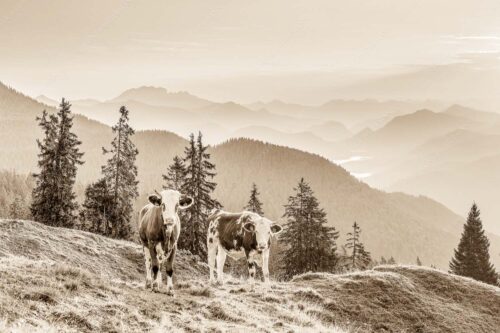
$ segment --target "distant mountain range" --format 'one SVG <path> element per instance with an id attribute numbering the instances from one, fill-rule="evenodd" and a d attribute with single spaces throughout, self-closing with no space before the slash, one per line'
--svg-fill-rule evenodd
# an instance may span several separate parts
<path id="1" fill-rule="evenodd" d="M 500 206 L 493 204 L 489 194 L 500 197 L 500 188 L 495 188 L 493 180 L 497 174 L 484 172 L 477 175 L 478 185 L 469 187 L 468 192 L 457 195 L 462 189 L 460 181 L 437 182 L 435 175 L 443 172 L 452 174 L 461 170 L 468 170 L 468 165 L 490 158 L 495 162 L 494 156 L 498 154 L 497 137 L 500 133 L 500 114 L 487 112 L 457 104 L 447 107 L 441 102 L 433 100 L 416 101 L 401 101 L 393 100 L 379 101 L 371 99 L 357 100 L 346 100 L 336 99 L 318 106 L 294 104 L 278 100 L 243 105 L 232 102 L 216 103 L 197 97 L 185 92 L 173 93 L 161 88 L 143 87 L 128 90 L 116 98 L 108 101 L 82 100 L 73 101 L 73 110 L 109 125 L 115 123 L 116 111 L 123 102 L 131 111 L 132 126 L 140 130 L 154 129 L 171 131 L 183 137 L 199 130 L 204 134 L 206 143 L 217 144 L 239 137 L 256 139 L 318 154 L 332 161 L 344 161 L 344 167 L 374 187 L 430 196 L 460 213 L 475 199 L 482 208 L 486 227 L 500 234 L 500 225 L 494 222 L 500 219 Z M 58 104 L 45 97 L 39 99 L 46 104 Z"/>
<path id="2" fill-rule="evenodd" d="M 216 195 L 228 210 L 240 210 L 247 200 L 252 182 L 256 182 L 260 189 L 266 215 L 275 220 L 282 222 L 283 206 L 299 179 L 303 177 L 310 182 L 327 214 L 330 224 L 336 227 L 344 235 L 338 242 L 342 243 L 353 222 L 357 221 L 363 228 L 362 239 L 374 257 L 391 256 L 402 262 L 414 262 L 418 255 L 425 263 L 446 267 L 456 245 L 462 228 L 463 217 L 455 214 L 441 204 L 424 197 L 415 197 L 400 193 L 388 193 L 374 189 L 352 177 L 346 170 L 319 156 L 302 151 L 246 139 L 234 139 L 210 149 L 218 174 L 215 180 L 218 184 Z M 0 139 L 0 152 L 1 168 L 15 169 L 19 172 L 31 172 L 36 170 L 37 149 L 35 139 L 41 135 L 34 119 L 44 108 L 52 112 L 56 111 L 0 84 L 0 125 L 2 129 Z M 174 155 L 182 153 L 187 140 L 166 131 L 138 131 L 134 139 L 140 152 L 138 158 L 141 197 L 137 203 L 138 207 L 146 202 L 145 194 L 162 185 L 161 174 L 165 172 Z M 98 178 L 101 166 L 104 162 L 100 147 L 110 145 L 111 131 L 108 126 L 78 115 L 74 118 L 75 130 L 83 143 L 84 158 L 86 162 L 78 171 L 78 181 L 86 184 Z M 500 238 L 490 234 L 492 253 L 500 253 Z M 492 255 L 497 267 L 500 263 L 498 256 Z M 118 108 L 113 112 L 118 118 Z"/>

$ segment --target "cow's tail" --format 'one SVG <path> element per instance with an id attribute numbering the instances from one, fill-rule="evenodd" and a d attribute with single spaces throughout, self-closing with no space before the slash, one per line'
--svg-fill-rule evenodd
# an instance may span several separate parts
<path id="1" fill-rule="evenodd" d="M 210 222 L 217 218 L 220 214 L 222 211 L 219 209 L 218 209 L 215 208 L 210 211 L 210 215 L 208 216 L 207 221 Z"/>

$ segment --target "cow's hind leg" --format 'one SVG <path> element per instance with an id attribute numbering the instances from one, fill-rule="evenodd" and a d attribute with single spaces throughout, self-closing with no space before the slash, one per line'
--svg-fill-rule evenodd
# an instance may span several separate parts
<path id="1" fill-rule="evenodd" d="M 166 268 L 167 280 L 167 294 L 169 295 L 173 295 L 173 279 L 174 267 L 174 263 L 176 252 L 176 250 L 177 246 L 175 245 L 172 249 L 167 259 L 165 264 Z"/>
<path id="2" fill-rule="evenodd" d="M 145 259 L 146 279 L 145 287 L 146 289 L 151 288 L 152 280 L 152 261 L 150 252 L 148 248 L 149 247 L 143 246 L 143 250 Z"/>
<path id="3" fill-rule="evenodd" d="M 224 276 L 223 270 L 226 258 L 226 253 L 225 251 L 219 243 L 217 250 L 217 264 L 216 262 L 217 268 L 217 278 L 218 282 L 222 285 L 224 282 Z"/>

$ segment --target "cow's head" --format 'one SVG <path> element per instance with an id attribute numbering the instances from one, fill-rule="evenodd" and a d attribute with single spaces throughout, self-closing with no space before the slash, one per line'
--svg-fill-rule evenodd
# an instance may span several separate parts
<path id="1" fill-rule="evenodd" d="M 180 220 L 178 214 L 179 210 L 183 210 L 188 208 L 192 205 L 194 201 L 191 197 L 181 194 L 179 191 L 167 189 L 159 193 L 155 189 L 155 194 L 149 195 L 149 201 L 153 204 L 160 207 L 163 221 L 165 227 L 171 227 Z"/>
<path id="2" fill-rule="evenodd" d="M 239 220 L 243 223 L 243 228 L 246 232 L 254 234 L 257 245 L 257 251 L 260 253 L 268 248 L 270 243 L 270 237 L 278 234 L 282 231 L 282 227 L 274 222 L 253 212 L 244 212 Z"/>

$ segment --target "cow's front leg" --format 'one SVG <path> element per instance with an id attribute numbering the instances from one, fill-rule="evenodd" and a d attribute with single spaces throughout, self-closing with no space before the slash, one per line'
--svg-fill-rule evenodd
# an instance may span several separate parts
<path id="1" fill-rule="evenodd" d="M 220 284 L 224 284 L 224 275 L 223 271 L 226 258 L 226 253 L 224 249 L 223 249 L 221 245 L 219 245 L 217 251 L 217 279 Z"/>
<path id="2" fill-rule="evenodd" d="M 255 282 L 256 270 L 256 264 L 253 251 L 248 253 L 247 254 L 247 259 L 248 265 L 249 277 L 248 279 L 250 284 L 253 286 Z"/>
<path id="3" fill-rule="evenodd" d="M 167 276 L 167 294 L 169 295 L 173 295 L 173 279 L 174 267 L 173 265 L 176 253 L 177 246 L 175 245 L 174 245 L 165 263 Z"/>
<path id="4" fill-rule="evenodd" d="M 270 251 L 271 250 L 267 249 L 263 251 L 262 256 L 262 268 L 264 280 L 265 285 L 269 285 L 270 282 L 269 277 L 269 257 Z"/>
<path id="5" fill-rule="evenodd" d="M 146 289 L 151 288 L 152 280 L 151 274 L 152 272 L 152 268 L 151 255 L 149 250 L 148 247 L 144 246 L 143 245 L 143 249 L 145 260 L 146 278 L 145 287 Z"/>
<path id="6" fill-rule="evenodd" d="M 209 235 L 208 239 L 207 240 L 207 251 L 209 270 L 209 280 L 211 284 L 215 284 L 215 275 L 214 277 L 216 267 L 216 263 L 217 249 L 218 245 L 215 240 L 215 238 L 213 235 Z"/>

